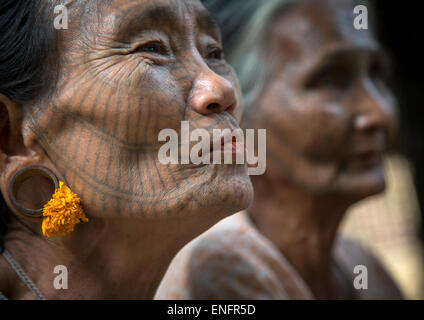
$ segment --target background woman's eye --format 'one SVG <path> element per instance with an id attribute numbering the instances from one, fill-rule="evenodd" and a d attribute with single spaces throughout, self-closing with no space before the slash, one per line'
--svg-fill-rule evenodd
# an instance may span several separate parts
<path id="1" fill-rule="evenodd" d="M 223 53 L 222 49 L 218 48 L 215 48 L 211 50 L 207 56 L 208 59 L 220 60 L 223 59 Z"/>
<path id="2" fill-rule="evenodd" d="M 377 80 L 386 80 L 387 75 L 386 72 L 386 71 L 381 64 L 382 63 L 376 62 L 375 62 L 371 64 L 369 68 L 369 75 L 372 79 Z"/>
<path id="3" fill-rule="evenodd" d="M 331 68 L 323 70 L 318 74 L 316 75 L 307 83 L 307 88 L 312 89 L 324 88 L 335 89 L 346 89 L 351 83 L 351 75 L 349 71 L 342 68 Z"/>
<path id="4" fill-rule="evenodd" d="M 151 41 L 153 42 L 149 42 L 138 47 L 135 51 L 136 52 L 143 52 L 156 54 L 167 55 L 168 53 L 168 51 L 166 47 L 161 42 L 155 41 Z"/>

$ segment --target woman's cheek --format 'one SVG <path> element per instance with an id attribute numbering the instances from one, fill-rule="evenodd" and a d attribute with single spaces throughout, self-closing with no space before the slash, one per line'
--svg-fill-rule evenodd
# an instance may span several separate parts
<path id="1" fill-rule="evenodd" d="M 150 62 L 140 56 L 135 54 L 131 55 L 126 55 L 106 56 L 106 57 L 95 59 L 89 56 L 86 58 L 89 69 L 94 75 L 110 85 L 119 88 L 137 89 L 145 86 L 148 87 L 151 85 L 151 74 L 154 70 Z"/>
<path id="2" fill-rule="evenodd" d="M 343 104 L 323 102 L 318 102 L 308 107 L 308 112 L 303 117 L 308 121 L 302 125 L 304 125 L 305 139 L 304 151 L 306 155 L 320 161 L 331 160 L 337 158 L 343 151 L 346 146 L 346 141 L 349 134 L 350 127 L 350 116 Z"/>
<path id="3" fill-rule="evenodd" d="M 137 144 L 143 143 L 156 144 L 158 141 L 159 132 L 163 129 L 179 129 L 183 118 L 186 105 L 181 90 L 181 83 L 171 75 L 173 71 L 166 67 L 149 65 L 144 62 L 142 58 L 130 58 L 124 62 L 120 61 L 106 69 L 101 74 L 101 81 L 106 81 L 111 88 L 116 90 L 118 96 L 117 100 L 121 114 L 126 114 L 129 119 L 127 123 L 123 123 L 121 128 L 127 128 L 135 133 L 135 139 L 129 139 Z"/>

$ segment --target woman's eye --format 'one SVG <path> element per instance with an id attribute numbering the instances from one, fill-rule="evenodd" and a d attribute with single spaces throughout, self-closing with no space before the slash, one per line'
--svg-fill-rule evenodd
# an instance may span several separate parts
<path id="1" fill-rule="evenodd" d="M 208 59 L 220 60 L 223 59 L 223 53 L 222 49 L 218 48 L 214 48 L 207 56 Z"/>
<path id="2" fill-rule="evenodd" d="M 348 70 L 340 70 L 342 69 L 331 69 L 325 70 L 321 72 L 317 75 L 308 83 L 307 87 L 311 89 L 325 88 L 340 89 L 346 89 L 350 85 L 351 81 L 351 76 Z"/>
<path id="3" fill-rule="evenodd" d="M 149 42 L 136 48 L 135 52 L 143 52 L 157 54 L 163 55 L 167 55 L 168 54 L 168 50 L 167 49 L 161 42 L 153 41 L 151 42 Z"/>
<path id="4" fill-rule="evenodd" d="M 386 72 L 386 71 L 380 63 L 376 62 L 372 64 L 371 65 L 369 68 L 369 75 L 372 79 L 377 80 L 386 80 L 387 75 Z"/>

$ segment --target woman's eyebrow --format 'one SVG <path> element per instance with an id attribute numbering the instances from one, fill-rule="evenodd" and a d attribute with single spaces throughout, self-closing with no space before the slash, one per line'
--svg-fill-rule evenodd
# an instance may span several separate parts
<path id="1" fill-rule="evenodd" d="M 146 6 L 146 4 L 134 7 L 120 15 L 114 34 L 127 38 L 143 29 L 148 29 L 152 28 L 161 29 L 165 28 L 171 32 L 175 31 L 181 28 L 180 24 L 179 13 L 181 10 L 176 3 L 175 6 L 153 4 Z M 218 42 L 221 39 L 220 28 L 218 20 L 211 15 L 206 9 L 194 10 L 194 21 L 199 29 L 214 36 Z"/>
<path id="2" fill-rule="evenodd" d="M 116 31 L 121 34 L 127 32 L 131 29 L 137 28 L 138 29 L 145 27 L 158 27 L 166 25 L 168 27 L 176 26 L 174 25 L 178 22 L 177 15 L 177 8 L 173 8 L 168 5 L 154 5 L 148 6 L 144 5 L 140 5 L 139 7 L 132 8 L 127 14 L 123 14 L 119 22 L 119 30 Z"/>
<path id="3" fill-rule="evenodd" d="M 384 53 L 379 46 L 376 44 L 372 46 L 339 45 L 331 46 L 322 50 L 320 52 L 309 66 L 307 73 L 312 74 L 318 72 L 327 66 L 348 61 L 348 60 L 353 58 L 358 52 L 362 54 L 368 54 L 372 56 L 383 57 Z"/>

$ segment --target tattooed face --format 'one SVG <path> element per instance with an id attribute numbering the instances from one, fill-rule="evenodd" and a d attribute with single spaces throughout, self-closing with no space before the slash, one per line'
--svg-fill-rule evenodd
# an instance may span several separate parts
<path id="1" fill-rule="evenodd" d="M 315 193 L 341 193 L 358 199 L 383 190 L 385 181 L 381 156 L 396 133 L 396 120 L 394 100 L 390 92 L 383 83 L 384 70 L 383 57 L 377 42 L 368 30 L 355 30 L 353 24 L 353 8 L 340 1 L 307 1 L 282 14 L 272 26 L 268 42 L 273 75 L 259 101 L 259 112 L 251 112 L 257 121 L 262 120 L 268 131 L 268 173 L 281 181 L 289 182 Z"/>
<path id="2" fill-rule="evenodd" d="M 28 120 L 39 141 L 73 191 L 80 195 L 88 215 L 101 216 L 162 217 L 166 215 L 177 217 L 196 215 L 208 215 L 217 219 L 245 208 L 251 202 L 252 190 L 245 165 L 163 165 L 158 161 L 158 150 L 163 142 L 158 142 L 159 131 L 168 127 L 179 132 L 182 119 L 190 122 L 191 128 L 204 128 L 208 130 L 228 128 L 237 128 L 241 113 L 240 92 L 235 74 L 222 57 L 220 33 L 218 27 L 198 1 L 168 0 L 113 0 L 109 1 L 90 1 L 82 5 L 74 4 L 69 6 L 69 30 L 60 30 L 60 70 L 56 94 L 45 104 L 39 106 Z"/>

